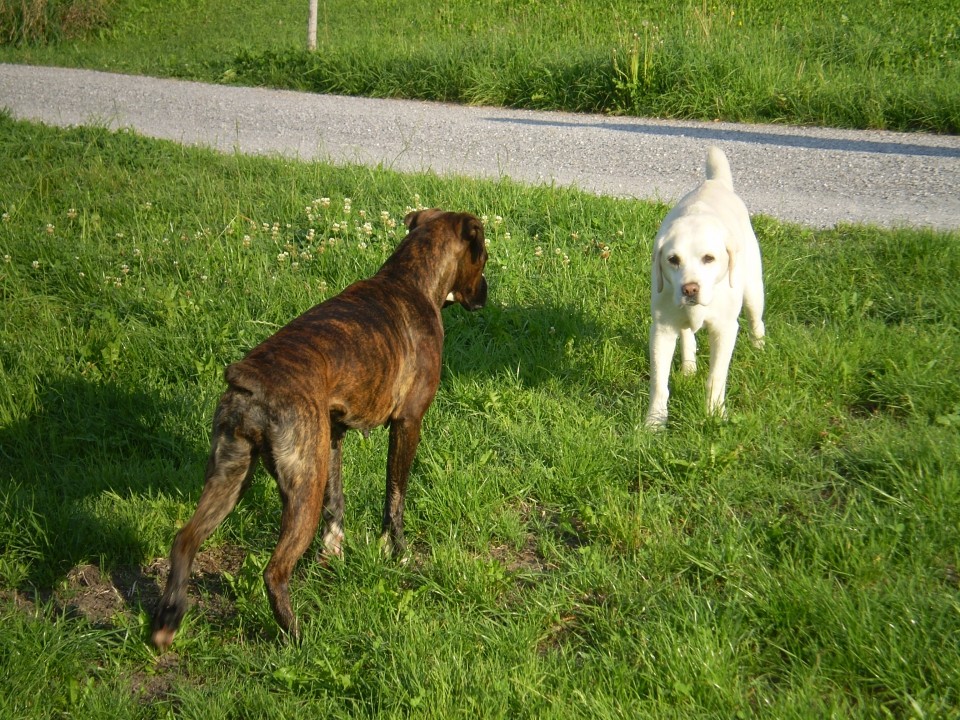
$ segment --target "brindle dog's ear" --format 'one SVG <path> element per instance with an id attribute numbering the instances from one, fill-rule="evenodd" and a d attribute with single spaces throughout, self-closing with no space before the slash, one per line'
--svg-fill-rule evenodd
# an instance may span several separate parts
<path id="1" fill-rule="evenodd" d="M 478 262 L 482 254 L 485 247 L 485 239 L 484 228 L 479 219 L 474 216 L 466 213 L 463 217 L 463 222 L 461 230 L 461 237 L 469 243 L 473 262 Z"/>
<path id="2" fill-rule="evenodd" d="M 418 211 L 412 211 L 405 216 L 403 221 L 407 228 L 411 231 L 416 227 L 426 223 L 442 214 L 443 210 L 436 208 Z"/>

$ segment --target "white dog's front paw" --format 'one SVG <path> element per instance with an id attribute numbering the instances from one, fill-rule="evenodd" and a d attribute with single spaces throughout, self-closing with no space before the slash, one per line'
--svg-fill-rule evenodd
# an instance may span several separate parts
<path id="1" fill-rule="evenodd" d="M 643 424 L 644 429 L 655 432 L 666 428 L 667 416 L 666 412 L 660 413 L 655 413 L 651 411 L 646 417 Z"/>
<path id="2" fill-rule="evenodd" d="M 680 373 L 685 376 L 695 375 L 697 369 L 697 365 L 695 361 L 691 362 L 685 362 L 681 363 L 680 369 Z"/>
<path id="3" fill-rule="evenodd" d="M 718 420 L 728 420 L 728 415 L 727 408 L 722 400 L 718 402 L 708 402 L 706 410 L 708 416 Z"/>

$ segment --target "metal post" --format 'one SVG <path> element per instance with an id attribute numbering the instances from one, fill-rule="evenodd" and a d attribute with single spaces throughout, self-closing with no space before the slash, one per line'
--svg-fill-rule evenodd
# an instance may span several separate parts
<path id="1" fill-rule="evenodd" d="M 318 0 L 309 0 L 308 39 L 307 37 L 308 50 L 312 52 L 316 50 L 317 44 L 318 3 Z"/>

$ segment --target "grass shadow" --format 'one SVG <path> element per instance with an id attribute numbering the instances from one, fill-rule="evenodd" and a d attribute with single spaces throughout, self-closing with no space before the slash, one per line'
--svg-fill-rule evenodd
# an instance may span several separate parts
<path id="1" fill-rule="evenodd" d="M 960 157 L 960 149 L 946 144 L 928 144 L 905 142 L 895 139 L 881 139 L 877 136 L 866 139 L 841 138 L 812 136 L 806 133 L 791 132 L 785 129 L 774 132 L 765 132 L 752 127 L 706 127 L 701 123 L 693 122 L 670 126 L 645 122 L 641 120 L 627 122 L 550 120 L 490 117 L 490 121 L 503 124 L 555 127 L 589 127 L 615 132 L 640 134 L 665 137 L 690 137 L 716 142 L 739 142 L 752 144 L 803 148 L 815 150 L 953 158 Z"/>

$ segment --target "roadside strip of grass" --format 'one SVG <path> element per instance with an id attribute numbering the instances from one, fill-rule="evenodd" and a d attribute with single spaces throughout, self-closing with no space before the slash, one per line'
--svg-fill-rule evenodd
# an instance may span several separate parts
<path id="1" fill-rule="evenodd" d="M 438 717 L 953 717 L 960 711 L 960 331 L 960 237 L 955 233 L 846 227 L 821 232 L 754 218 L 765 261 L 768 342 L 763 352 L 739 343 L 730 376 L 728 422 L 704 418 L 703 376 L 674 379 L 670 429 L 654 436 L 637 430 L 646 402 L 650 241 L 666 207 L 563 190 L 210 153 L 95 128 L 56 130 L 0 118 L 0 523 L 0 715 L 7 717 Z M 157 657 L 147 645 L 146 619 L 156 603 L 174 530 L 190 516 L 200 491 L 213 406 L 223 387 L 221 369 L 290 318 L 378 267 L 402 235 L 398 220 L 415 206 L 440 206 L 483 215 L 489 241 L 490 304 L 477 314 L 448 308 L 443 382 L 426 422 L 408 499 L 409 563 L 385 562 L 377 549 L 387 433 L 345 442 L 346 559 L 323 571 L 305 555 L 291 587 L 306 639 L 296 647 L 277 637 L 259 574 L 275 543 L 280 506 L 274 484 L 261 470 L 245 500 L 203 548 L 191 587 L 194 606 L 172 651 Z"/>
<path id="2" fill-rule="evenodd" d="M 681 3 L 580 0 L 558 3 L 535 0 L 431 0 L 417 4 L 390 0 L 320 2 L 318 51 L 306 53 L 306 4 L 268 0 L 240 5 L 222 0 L 171 3 L 154 0 L 61 0 L 57 5 L 99 6 L 108 19 L 84 30 L 79 40 L 56 28 L 49 30 L 51 41 L 0 45 L 0 61 L 66 65 L 339 94 L 449 101 L 461 103 L 661 117 L 957 133 L 960 129 L 960 15 L 953 0 L 797 3 L 687 0 Z"/>

